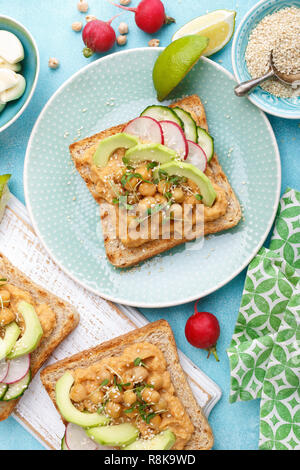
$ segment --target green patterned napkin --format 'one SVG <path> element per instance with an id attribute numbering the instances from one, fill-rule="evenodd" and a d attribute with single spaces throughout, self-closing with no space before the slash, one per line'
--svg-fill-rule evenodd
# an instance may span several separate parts
<path id="1" fill-rule="evenodd" d="M 259 445 L 261 449 L 300 449 L 300 192 L 288 189 L 280 201 L 275 228 L 269 249 L 262 248 L 249 265 L 240 309 L 233 337 L 228 352 L 231 371 L 231 383 L 230 402 L 261 398 L 260 415 L 260 441 Z"/>

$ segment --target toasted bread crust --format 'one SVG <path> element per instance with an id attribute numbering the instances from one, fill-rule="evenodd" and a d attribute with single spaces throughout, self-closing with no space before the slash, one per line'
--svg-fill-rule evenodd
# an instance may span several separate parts
<path id="1" fill-rule="evenodd" d="M 169 372 L 178 397 L 183 404 L 195 428 L 193 435 L 185 447 L 185 449 L 196 450 L 209 450 L 213 444 L 213 435 L 210 427 L 201 409 L 198 405 L 189 386 L 179 361 L 175 340 L 169 323 L 165 320 L 159 320 L 145 326 L 113 339 L 99 345 L 91 349 L 78 353 L 73 356 L 60 361 L 45 368 L 40 374 L 42 383 L 54 404 L 57 409 L 55 394 L 55 386 L 58 379 L 68 370 L 72 370 L 79 367 L 87 367 L 107 356 L 123 354 L 121 353 L 128 345 L 139 342 L 146 341 L 150 342 L 158 346 L 163 353 L 167 363 L 167 369 Z"/>
<path id="2" fill-rule="evenodd" d="M 56 325 L 53 331 L 49 337 L 42 340 L 39 346 L 31 355 L 31 372 L 33 378 L 43 364 L 50 356 L 57 346 L 72 332 L 79 322 L 79 315 L 73 307 L 69 304 L 28 279 L 28 277 L 12 264 L 5 256 L 0 253 L 0 273 L 12 284 L 29 292 L 37 303 L 47 303 L 52 308 L 56 315 Z M 7 419 L 11 413 L 21 397 L 18 399 L 7 402 L 0 402 L 0 421 Z"/>
<path id="3" fill-rule="evenodd" d="M 170 238 L 165 240 L 151 240 L 141 246 L 133 248 L 126 248 L 119 239 L 112 236 L 114 232 L 111 228 L 112 221 L 109 213 L 104 211 L 101 206 L 104 201 L 97 192 L 95 183 L 92 181 L 90 167 L 81 161 L 86 150 L 104 138 L 122 131 L 125 123 L 111 128 L 77 142 L 70 145 L 70 152 L 76 167 L 94 198 L 100 205 L 105 248 L 107 257 L 112 264 L 117 267 L 122 268 L 133 266 L 145 260 L 170 249 L 176 246 L 191 240 Z M 218 161 L 218 157 L 215 153 L 207 167 L 206 174 L 210 180 L 225 190 L 228 204 L 226 213 L 221 217 L 216 220 L 209 222 L 205 222 L 204 229 L 204 235 L 215 233 L 232 228 L 240 222 L 241 214 L 240 204 L 229 182 Z M 170 107 L 178 106 L 190 113 L 198 126 L 208 130 L 207 120 L 204 108 L 200 99 L 197 95 L 193 95 L 173 103 Z"/>

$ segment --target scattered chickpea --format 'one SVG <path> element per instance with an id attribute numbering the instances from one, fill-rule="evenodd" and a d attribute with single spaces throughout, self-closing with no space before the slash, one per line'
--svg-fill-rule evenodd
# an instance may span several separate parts
<path id="1" fill-rule="evenodd" d="M 88 22 L 98 19 L 97 18 L 97 17 L 93 15 L 87 15 L 85 18 L 87 23 Z"/>
<path id="2" fill-rule="evenodd" d="M 84 0 L 79 0 L 79 3 L 77 5 L 78 10 L 81 12 L 86 13 L 88 11 L 89 7 L 88 3 Z"/>
<path id="3" fill-rule="evenodd" d="M 130 4 L 131 2 L 131 0 L 119 0 L 120 5 L 126 6 Z"/>
<path id="4" fill-rule="evenodd" d="M 151 180 L 152 176 L 152 172 L 151 169 L 148 170 L 146 165 L 141 165 L 136 169 L 136 173 L 140 174 L 143 178 L 147 180 Z"/>
<path id="5" fill-rule="evenodd" d="M 154 416 L 150 421 L 150 423 L 149 423 L 152 428 L 158 428 L 160 426 L 161 422 L 161 417 L 158 415 Z"/>
<path id="6" fill-rule="evenodd" d="M 119 25 L 118 29 L 121 35 L 128 34 L 128 27 L 127 23 L 123 22 L 122 21 Z"/>
<path id="7" fill-rule="evenodd" d="M 57 69 L 59 66 L 59 62 L 57 58 L 52 57 L 50 58 L 49 59 L 48 64 L 49 68 L 53 69 Z"/>
<path id="8" fill-rule="evenodd" d="M 120 46 L 122 46 L 126 44 L 127 42 L 127 36 L 125 35 L 119 35 L 117 38 L 117 44 Z"/>
<path id="9" fill-rule="evenodd" d="M 151 47 L 158 47 L 160 44 L 160 40 L 158 39 L 152 39 L 148 42 L 148 46 Z"/>
<path id="10" fill-rule="evenodd" d="M 123 396 L 121 392 L 117 389 L 114 387 L 112 387 L 109 391 L 109 396 L 110 400 L 111 400 L 115 403 L 119 403 L 123 401 Z"/>
<path id="11" fill-rule="evenodd" d="M 73 23 L 72 24 L 72 30 L 77 32 L 81 31 L 83 25 L 82 22 L 75 22 Z"/>

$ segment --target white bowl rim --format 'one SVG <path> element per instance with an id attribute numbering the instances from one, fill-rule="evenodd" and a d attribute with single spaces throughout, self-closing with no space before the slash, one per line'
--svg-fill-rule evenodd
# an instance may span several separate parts
<path id="1" fill-rule="evenodd" d="M 240 82 L 240 79 L 235 59 L 237 43 L 242 27 L 246 21 L 259 6 L 267 2 L 269 0 L 261 0 L 253 6 L 243 17 L 234 35 L 231 52 L 231 58 L 234 75 L 237 82 Z M 257 102 L 255 97 L 250 93 L 247 97 L 253 104 L 265 112 L 274 116 L 287 119 L 300 119 L 300 114 L 285 115 L 279 111 L 277 113 L 275 109 L 271 110 L 262 104 Z"/>
<path id="2" fill-rule="evenodd" d="M 28 172 L 30 148 L 40 121 L 45 112 L 52 102 L 61 92 L 65 86 L 77 76 L 101 61 L 108 61 L 116 55 L 122 55 L 134 53 L 140 51 L 147 53 L 150 51 L 159 50 L 161 51 L 165 48 L 159 47 L 154 49 L 147 47 L 135 48 L 117 52 L 101 58 L 86 65 L 66 80 L 49 99 L 40 113 L 32 130 L 27 147 L 24 164 L 24 190 L 26 206 L 35 232 L 48 254 L 61 270 L 65 272 L 71 279 L 85 289 L 112 302 L 125 305 L 142 308 L 163 308 L 176 306 L 185 304 L 206 296 L 218 290 L 227 284 L 245 269 L 263 245 L 272 227 L 277 211 L 280 198 L 281 186 L 281 167 L 280 154 L 276 138 L 272 127 L 265 113 L 259 110 L 266 124 L 272 139 L 273 144 L 276 157 L 278 174 L 278 184 L 276 190 L 276 203 L 274 207 L 272 216 L 260 242 L 252 251 L 244 263 L 230 276 L 225 280 L 221 282 L 214 287 L 203 292 L 199 298 L 199 295 L 189 297 L 185 299 L 168 302 L 150 304 L 141 302 L 132 302 L 105 294 L 81 281 L 62 264 L 51 251 L 39 230 L 32 211 L 29 194 L 28 183 Z M 222 66 L 208 58 L 202 56 L 202 60 L 208 62 L 234 80 L 233 75 L 226 69 Z"/>
<path id="3" fill-rule="evenodd" d="M 6 129 L 16 121 L 25 110 L 30 102 L 36 87 L 38 81 L 40 69 L 40 60 L 39 51 L 35 40 L 32 35 L 26 27 L 21 23 L 13 18 L 9 16 L 4 15 L 0 15 L 0 20 L 3 18 L 11 21 L 23 29 L 27 33 L 31 40 L 34 46 L 36 52 L 37 60 L 35 77 L 32 86 L 31 90 L 26 100 L 23 105 L 20 109 L 15 116 L 14 116 L 5 124 L 0 128 L 0 133 Z"/>

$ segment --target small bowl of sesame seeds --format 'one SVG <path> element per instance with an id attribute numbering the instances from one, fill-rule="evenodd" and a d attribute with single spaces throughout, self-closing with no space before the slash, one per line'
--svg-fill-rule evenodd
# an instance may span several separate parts
<path id="1" fill-rule="evenodd" d="M 252 8 L 242 20 L 235 35 L 232 48 L 232 62 L 235 78 L 239 83 L 262 76 L 268 71 L 271 51 L 276 58 L 276 68 L 283 74 L 300 74 L 300 0 L 262 0 Z M 273 78 L 266 81 L 252 91 L 248 96 L 250 101 L 264 111 L 275 116 L 291 119 L 300 119 L 300 83 L 296 81 L 294 86 L 286 85 Z"/>

